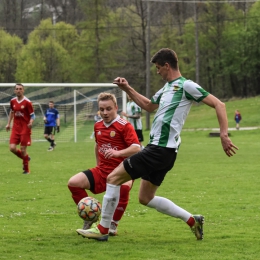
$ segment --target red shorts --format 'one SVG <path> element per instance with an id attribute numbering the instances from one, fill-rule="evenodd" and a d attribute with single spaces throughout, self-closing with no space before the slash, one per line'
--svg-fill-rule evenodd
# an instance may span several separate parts
<path id="1" fill-rule="evenodd" d="M 105 177 L 103 177 L 99 167 L 94 167 L 96 168 L 91 168 L 90 170 L 92 173 L 94 179 L 95 185 L 95 189 L 90 191 L 93 192 L 91 193 L 97 194 L 101 193 L 105 191 L 106 191 L 106 182 L 107 176 Z"/>
<path id="2" fill-rule="evenodd" d="M 30 146 L 31 144 L 31 135 L 29 134 L 19 134 L 11 132 L 13 133 L 11 134 L 9 143 L 12 144 L 20 145 L 19 144 L 22 146 Z"/>

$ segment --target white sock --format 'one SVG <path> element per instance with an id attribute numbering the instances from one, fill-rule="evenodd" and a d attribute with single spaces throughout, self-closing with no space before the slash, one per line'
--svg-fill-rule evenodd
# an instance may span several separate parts
<path id="1" fill-rule="evenodd" d="M 181 208 L 168 199 L 163 197 L 155 196 L 147 205 L 148 207 L 153 208 L 162 213 L 173 217 L 182 219 L 183 221 L 187 222 L 188 220 L 192 215 L 192 214 Z"/>
<path id="2" fill-rule="evenodd" d="M 111 223 L 112 218 L 119 201 L 120 191 L 120 187 L 122 186 L 118 186 L 106 183 L 106 192 L 103 198 L 102 208 L 102 212 L 100 224 L 105 228 L 109 228 Z"/>

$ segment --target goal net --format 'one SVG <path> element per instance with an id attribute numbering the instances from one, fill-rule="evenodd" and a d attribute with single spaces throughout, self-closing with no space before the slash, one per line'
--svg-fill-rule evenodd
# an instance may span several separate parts
<path id="1" fill-rule="evenodd" d="M 80 142 L 91 141 L 90 137 L 93 131 L 94 121 L 94 116 L 98 110 L 97 97 L 99 93 L 104 92 L 113 93 L 117 99 L 119 112 L 125 110 L 126 102 L 126 96 L 124 92 L 119 89 L 116 85 L 108 83 L 95 83 L 77 84 L 69 83 L 71 84 L 61 83 L 63 84 L 24 83 L 25 91 L 25 96 L 32 101 L 36 117 L 33 125 L 32 134 L 32 141 L 46 141 L 43 136 L 44 128 L 44 124 L 43 120 L 44 114 L 48 106 L 50 100 L 54 101 L 55 106 L 58 110 L 60 115 L 60 133 L 55 135 L 55 139 L 60 142 Z M 8 84 L 0 83 L 0 142 L 9 142 L 10 132 L 6 132 L 5 128 L 10 110 L 10 101 L 14 96 L 14 89 L 15 83 Z"/>

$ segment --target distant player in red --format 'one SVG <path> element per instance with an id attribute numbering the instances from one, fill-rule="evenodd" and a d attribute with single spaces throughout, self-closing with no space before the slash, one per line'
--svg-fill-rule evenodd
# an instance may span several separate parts
<path id="1" fill-rule="evenodd" d="M 7 125 L 6 126 L 6 131 L 8 131 L 12 128 L 10 126 L 13 119 L 13 125 L 9 143 L 10 151 L 23 160 L 23 174 L 30 174 L 29 166 L 29 162 L 30 158 L 27 153 L 27 146 L 31 146 L 31 130 L 32 126 L 35 116 L 32 104 L 30 100 L 24 96 L 24 87 L 21 83 L 17 83 L 14 90 L 16 97 L 10 100 L 10 111 Z M 20 149 L 21 150 L 17 149 L 17 145 L 20 145 Z"/>
<path id="2" fill-rule="evenodd" d="M 71 177 L 68 183 L 68 187 L 71 191 L 73 200 L 77 204 L 83 198 L 88 196 L 86 190 L 90 190 L 94 194 L 98 194 L 104 192 L 106 189 L 106 180 L 109 173 L 113 170 L 126 158 L 140 151 L 140 144 L 134 128 L 129 122 L 122 118 L 117 114 L 118 108 L 115 96 L 109 93 L 101 93 L 98 97 L 98 106 L 102 120 L 95 123 L 94 128 L 95 138 L 96 142 L 95 151 L 97 165 L 93 168 L 81 172 Z M 131 180 L 121 186 L 119 202 L 110 225 L 109 234 L 112 235 L 117 235 L 117 226 L 124 213 L 128 203 L 130 190 L 132 186 L 133 181 Z M 85 221 L 84 224 L 83 229 L 89 229 L 93 223 L 90 221 Z"/>

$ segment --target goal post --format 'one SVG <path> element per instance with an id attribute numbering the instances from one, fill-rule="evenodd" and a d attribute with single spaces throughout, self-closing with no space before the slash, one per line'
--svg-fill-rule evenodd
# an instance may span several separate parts
<path id="1" fill-rule="evenodd" d="M 127 103 L 126 93 L 120 89 L 117 85 L 109 83 L 22 83 L 25 88 L 25 96 L 30 99 L 33 104 L 36 116 L 36 118 L 33 126 L 32 137 L 32 141 L 46 141 L 43 136 L 44 125 L 43 118 L 45 112 L 48 107 L 49 100 L 52 100 L 59 111 L 60 115 L 61 130 L 59 134 L 56 134 L 55 139 L 59 142 L 68 142 L 72 141 L 76 142 L 81 141 L 91 141 L 90 136 L 93 130 L 94 120 L 94 114 L 98 111 L 97 100 L 98 93 L 107 92 L 115 94 L 117 99 L 119 112 L 123 110 L 126 111 L 126 101 Z M 7 123 L 7 119 L 10 111 L 10 102 L 11 98 L 15 97 L 14 92 L 15 83 L 0 83 L 0 142 L 8 141 L 10 134 L 5 131 L 5 127 Z"/>

